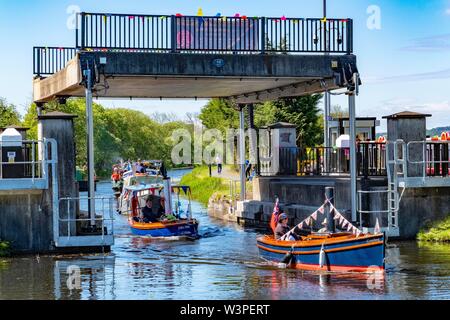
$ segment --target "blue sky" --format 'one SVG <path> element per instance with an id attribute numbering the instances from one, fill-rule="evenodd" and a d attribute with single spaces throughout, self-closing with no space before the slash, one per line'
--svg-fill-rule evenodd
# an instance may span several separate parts
<path id="1" fill-rule="evenodd" d="M 364 83 L 357 101 L 357 112 L 359 116 L 381 116 L 406 109 L 432 113 L 433 117 L 427 121 L 429 127 L 450 125 L 450 0 L 328 0 L 328 17 L 354 18 L 354 49 L 358 59 L 360 72 Z M 284 0 L 280 1 L 258 0 L 229 1 L 207 0 L 121 1 L 89 0 L 0 0 L 0 96 L 17 105 L 22 114 L 31 100 L 32 90 L 32 47 L 37 45 L 52 46 L 74 46 L 74 31 L 67 28 L 68 8 L 72 5 L 79 6 L 82 11 L 125 13 L 173 14 L 178 13 L 195 15 L 200 7 L 206 15 L 214 15 L 219 12 L 228 16 L 238 13 L 253 16 L 321 17 L 322 13 L 322 0 Z M 158 112 L 174 112 L 181 117 L 187 112 L 198 112 L 206 101 L 130 101 L 122 100 L 106 101 L 102 104 L 111 107 L 129 107 L 149 113 Z M 368 15 L 367 10 L 373 4 L 381 9 L 381 29 L 370 30 L 367 26 Z M 333 97 L 332 104 L 348 105 L 345 97 Z"/>

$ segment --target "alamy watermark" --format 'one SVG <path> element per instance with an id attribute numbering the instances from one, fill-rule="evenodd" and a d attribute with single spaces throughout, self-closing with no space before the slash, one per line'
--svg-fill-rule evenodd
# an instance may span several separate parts
<path id="1" fill-rule="evenodd" d="M 381 30 L 382 26 L 382 21 L 381 8 L 377 5 L 370 5 L 367 9 L 367 15 L 369 15 L 366 22 L 367 28 L 370 30 Z"/>
<path id="2" fill-rule="evenodd" d="M 250 129 L 246 130 L 238 129 L 229 129 L 224 133 L 217 129 L 212 129 L 204 130 L 200 127 L 196 126 L 193 133 L 185 129 L 174 130 L 171 137 L 174 144 L 171 154 L 172 161 L 175 165 L 188 164 L 206 164 L 210 165 L 219 163 L 224 164 L 256 164 L 258 150 L 262 153 L 270 148 L 270 133 L 266 130 L 262 130 Z M 280 141 L 288 144 L 295 145 L 296 138 L 292 132 L 285 132 L 280 135 Z M 245 143 L 248 147 L 248 158 L 239 158 L 241 136 L 247 141 Z"/>

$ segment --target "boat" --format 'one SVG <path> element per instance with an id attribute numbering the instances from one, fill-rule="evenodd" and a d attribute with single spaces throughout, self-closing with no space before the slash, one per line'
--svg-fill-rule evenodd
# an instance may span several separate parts
<path id="1" fill-rule="evenodd" d="M 135 174 L 131 172 L 128 172 L 123 175 L 123 184 L 122 191 L 118 199 L 118 213 L 124 215 L 130 215 L 132 211 L 132 199 L 138 200 L 142 208 L 145 204 L 145 198 L 154 192 L 155 189 L 159 190 L 163 188 L 163 177 L 157 170 L 152 170 L 144 174 Z"/>
<path id="2" fill-rule="evenodd" d="M 131 230 L 134 235 L 156 238 L 179 238 L 198 239 L 198 228 L 199 224 L 197 220 L 192 218 L 191 205 L 191 190 L 189 186 L 169 186 L 170 192 L 168 192 L 163 188 L 152 188 L 147 191 L 156 197 L 161 199 L 165 206 L 166 216 L 171 218 L 159 222 L 151 223 L 138 222 L 134 220 L 135 217 L 139 217 L 141 208 L 145 205 L 140 200 L 138 195 L 136 193 L 132 198 L 132 204 L 131 213 L 129 217 L 129 223 Z M 187 210 L 183 211 L 181 207 L 180 196 L 180 192 L 184 192 L 187 197 L 188 195 L 188 203 Z M 176 203 L 175 210 L 172 212 L 171 196 L 166 195 L 176 193 L 178 197 Z M 185 212 L 185 217 L 180 216 Z M 160 195 L 164 192 L 164 196 Z"/>
<path id="3" fill-rule="evenodd" d="M 286 267 L 309 271 L 344 272 L 373 273 L 385 270 L 385 235 L 380 232 L 378 221 L 373 234 L 369 233 L 364 234 L 341 214 L 328 199 L 325 204 L 278 240 L 272 235 L 265 235 L 257 238 L 257 245 L 261 258 L 272 263 L 285 265 Z M 332 223 L 333 230 L 329 232 L 312 232 L 312 226 L 320 214 L 324 215 L 326 205 L 329 205 L 331 217 L 340 228 L 348 232 L 338 232 Z M 294 232 L 298 234 L 297 230 L 303 230 L 304 235 L 297 237 L 298 241 L 291 237 Z M 279 212 L 277 200 L 272 218 Z M 310 226 L 306 231 L 303 226 Z"/>
<path id="4" fill-rule="evenodd" d="M 264 236 L 257 239 L 257 245 L 259 249 L 260 255 L 265 260 L 277 263 L 285 263 L 290 267 L 303 270 L 312 271 L 345 272 L 371 272 L 385 270 L 384 257 L 385 259 L 385 241 L 384 234 L 368 234 L 357 237 L 351 233 L 336 233 L 336 234 L 304 236 L 300 241 L 289 241 L 275 240 L 273 236 Z"/>

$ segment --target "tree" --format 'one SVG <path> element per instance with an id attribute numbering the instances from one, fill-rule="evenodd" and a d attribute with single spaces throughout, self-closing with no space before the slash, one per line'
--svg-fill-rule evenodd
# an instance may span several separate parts
<path id="1" fill-rule="evenodd" d="M 8 103 L 5 99 L 1 98 L 0 99 L 0 128 L 7 127 L 13 125 L 19 125 L 21 121 L 21 119 L 20 115 L 17 110 L 15 105 L 11 104 Z"/>
<path id="2" fill-rule="evenodd" d="M 348 110 L 344 110 L 340 105 L 333 105 L 332 107 L 331 114 L 330 114 L 334 119 L 343 118 L 348 118 L 349 116 Z"/>
<path id="3" fill-rule="evenodd" d="M 275 107 L 275 114 L 274 116 L 277 121 L 284 122 L 288 122 L 296 125 L 297 133 L 297 144 L 308 147 L 315 146 L 323 142 L 323 130 L 320 124 L 320 111 L 318 105 L 323 96 L 318 94 L 300 97 L 279 99 L 273 103 Z"/>

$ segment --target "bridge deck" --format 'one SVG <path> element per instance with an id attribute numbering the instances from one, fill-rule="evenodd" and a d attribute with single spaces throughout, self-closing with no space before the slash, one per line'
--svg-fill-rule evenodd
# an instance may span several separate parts
<path id="1" fill-rule="evenodd" d="M 163 53 L 96 52 L 80 52 L 64 69 L 46 78 L 35 78 L 33 84 L 35 102 L 46 102 L 58 96 L 73 97 L 84 97 L 84 90 L 82 72 L 85 66 L 95 64 L 98 74 L 95 95 L 99 97 L 120 98 L 227 98 L 231 97 L 242 103 L 258 102 L 285 96 L 296 96 L 325 91 L 326 87 L 336 89 L 343 86 L 343 68 L 350 66 L 356 69 L 356 57 L 352 55 L 335 55 L 331 56 L 315 55 L 229 55 Z"/>

